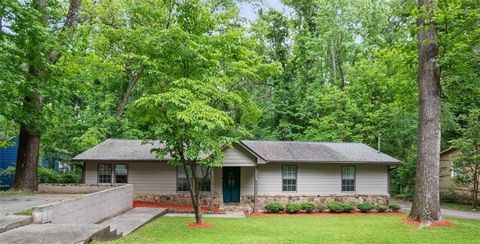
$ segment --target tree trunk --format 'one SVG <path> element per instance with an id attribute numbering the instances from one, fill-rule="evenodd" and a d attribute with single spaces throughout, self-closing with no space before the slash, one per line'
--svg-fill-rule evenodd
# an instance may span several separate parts
<path id="1" fill-rule="evenodd" d="M 117 119 L 119 119 L 123 116 L 125 108 L 128 103 L 130 96 L 139 79 L 143 72 L 144 68 L 142 65 L 139 70 L 136 72 L 134 72 L 133 76 L 130 81 L 126 91 L 121 102 L 117 111 Z"/>
<path id="2" fill-rule="evenodd" d="M 200 207 L 200 196 L 199 183 L 196 178 L 196 164 L 188 164 L 191 170 L 191 175 L 187 170 L 187 165 L 183 159 L 184 162 L 183 165 L 185 173 L 187 178 L 187 182 L 189 190 L 195 215 L 196 223 L 201 225 L 202 221 L 202 215 Z"/>
<path id="3" fill-rule="evenodd" d="M 417 81 L 419 89 L 419 114 L 417 159 L 415 185 L 415 193 L 411 211 L 408 217 L 421 222 L 420 228 L 428 226 L 433 222 L 441 219 L 439 195 L 439 181 L 440 141 L 441 137 L 440 124 L 440 95 L 441 91 L 440 80 L 440 73 L 436 63 L 438 51 L 437 35 L 433 16 L 436 5 L 435 0 L 418 0 L 418 8 L 420 11 L 420 15 L 417 19 L 418 35 L 418 59 L 419 67 Z"/>
<path id="4" fill-rule="evenodd" d="M 17 190 L 32 191 L 38 191 L 38 184 L 37 173 L 40 145 L 40 138 L 41 134 L 40 125 L 40 120 L 43 107 L 43 95 L 39 92 L 37 92 L 32 95 L 25 97 L 24 108 L 29 117 L 35 118 L 27 123 L 20 123 L 19 149 L 17 155 L 17 159 L 15 177 L 13 188 Z M 62 31 L 77 24 L 80 10 L 80 0 L 71 0 L 66 20 Z M 32 78 L 40 78 L 40 80 L 44 80 L 45 72 L 32 65 L 29 68 L 29 76 Z M 42 17 L 44 21 L 44 24 L 48 24 L 48 17 L 45 10 L 46 6 L 45 0 L 38 0 L 37 4 L 43 14 Z M 60 55 L 56 50 L 52 50 L 48 54 L 49 62 L 54 65 L 58 60 Z"/>
<path id="5" fill-rule="evenodd" d="M 13 189 L 17 190 L 28 191 L 37 191 L 38 189 L 37 171 L 39 155 L 40 138 L 38 134 L 34 132 L 28 130 L 25 125 L 21 125 L 20 130 L 19 142 L 17 155 L 17 159 L 16 172 L 13 187 Z"/>

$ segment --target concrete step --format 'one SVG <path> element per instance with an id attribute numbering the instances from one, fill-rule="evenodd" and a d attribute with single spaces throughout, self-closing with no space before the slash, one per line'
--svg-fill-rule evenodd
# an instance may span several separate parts
<path id="1" fill-rule="evenodd" d="M 116 239 L 118 235 L 111 236 L 111 231 L 109 226 L 105 226 L 94 224 L 32 224 L 13 229 L 0 234 L 0 243 L 5 244 L 41 243 L 58 244 L 87 243 L 93 240 L 102 241 L 106 241 Z"/>
<path id="2" fill-rule="evenodd" d="M 167 209 L 159 208 L 154 208 L 141 207 L 137 208 L 134 208 L 126 212 L 115 217 L 105 221 L 98 225 L 106 226 L 110 226 L 111 229 L 117 231 L 123 237 L 134 231 L 142 226 L 158 217 L 162 216 L 167 213 Z"/>
<path id="3" fill-rule="evenodd" d="M 30 224 L 33 221 L 32 216 L 20 215 L 10 215 L 6 216 L 0 216 L 0 233 L 16 228 Z"/>

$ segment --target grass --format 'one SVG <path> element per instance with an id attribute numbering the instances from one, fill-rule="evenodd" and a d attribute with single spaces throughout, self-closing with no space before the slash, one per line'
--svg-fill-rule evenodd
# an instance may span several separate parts
<path id="1" fill-rule="evenodd" d="M 469 211 L 476 212 L 476 211 L 472 209 L 472 205 L 470 204 L 465 204 L 453 203 L 441 202 L 441 207 L 444 208 L 454 209 L 456 210 Z"/>
<path id="2" fill-rule="evenodd" d="M 7 190 L 5 191 L 0 191 L 0 196 L 26 196 L 33 195 L 33 193 L 31 192 L 23 191 L 11 190 Z"/>
<path id="3" fill-rule="evenodd" d="M 146 225 L 125 238 L 119 239 L 110 243 L 478 243 L 480 232 L 480 221 L 448 219 L 456 225 L 452 227 L 435 227 L 419 230 L 414 226 L 400 221 L 405 215 L 385 216 L 365 215 L 367 216 L 286 216 L 248 217 L 244 219 L 230 219 L 204 218 L 206 222 L 213 224 L 212 228 L 198 229 L 187 228 L 187 223 L 192 222 L 193 218 L 162 217 Z"/>
<path id="4" fill-rule="evenodd" d="M 32 215 L 33 209 L 24 209 L 26 210 L 22 210 L 14 213 L 14 215 Z"/>

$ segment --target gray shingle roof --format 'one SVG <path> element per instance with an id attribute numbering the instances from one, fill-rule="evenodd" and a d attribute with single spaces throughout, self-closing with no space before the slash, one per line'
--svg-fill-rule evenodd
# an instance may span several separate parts
<path id="1" fill-rule="evenodd" d="M 107 139 L 99 144 L 76 156 L 74 160 L 80 161 L 97 160 L 118 160 L 141 161 L 148 161 L 157 160 L 154 153 L 150 152 L 154 148 L 160 148 L 165 145 L 159 142 L 152 143 L 142 144 L 142 140 L 135 140 L 113 139 Z M 170 155 L 166 155 L 165 160 L 171 159 Z"/>
<path id="2" fill-rule="evenodd" d="M 273 141 L 257 141 L 243 140 L 239 143 L 267 162 L 289 162 L 322 163 L 368 163 L 391 164 L 398 164 L 401 162 L 364 144 L 358 143 L 336 143 L 314 142 Z M 116 161 L 150 161 L 157 160 L 154 153 L 150 152 L 154 148 L 159 148 L 165 146 L 158 142 L 143 144 L 141 140 L 108 139 L 103 142 L 76 156 L 74 160 L 80 161 L 101 160 Z M 165 160 L 171 160 L 170 156 L 166 155 Z"/>
<path id="3" fill-rule="evenodd" d="M 395 164 L 399 164 L 400 161 L 361 143 L 340 143 L 318 142 L 305 142 L 283 141 L 256 141 L 242 140 L 241 142 L 252 151 L 268 162 L 304 162 L 327 163 L 372 163 Z"/>

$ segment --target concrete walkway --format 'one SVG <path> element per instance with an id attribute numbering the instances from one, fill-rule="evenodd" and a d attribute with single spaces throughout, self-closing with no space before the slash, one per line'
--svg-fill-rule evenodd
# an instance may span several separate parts
<path id="1" fill-rule="evenodd" d="M 116 229 L 117 233 L 122 235 L 123 237 L 158 217 L 165 215 L 168 209 L 158 208 L 146 208 L 140 207 L 138 208 L 134 208 L 126 212 L 106 221 L 101 223 L 100 225 L 105 226 L 110 226 L 111 231 Z"/>
<path id="2" fill-rule="evenodd" d="M 480 213 L 465 211 L 451 209 L 441 208 L 441 212 L 443 216 L 448 217 L 476 220 L 480 221 Z M 395 205 L 396 204 L 400 205 L 405 213 L 409 213 L 412 204 L 411 202 L 399 201 L 395 201 Z"/>
<path id="3" fill-rule="evenodd" d="M 0 216 L 0 233 L 2 233 L 6 231 L 32 223 L 32 216 L 18 215 L 11 215 L 7 216 Z"/>
<path id="4" fill-rule="evenodd" d="M 245 214 L 242 212 L 228 212 L 230 213 L 220 214 L 202 214 L 202 217 L 211 218 L 245 218 Z M 166 217 L 195 217 L 195 215 L 191 213 L 169 213 L 164 216 Z"/>
<path id="5" fill-rule="evenodd" d="M 110 228 L 95 224 L 74 225 L 60 224 L 31 224 L 29 225 L 13 229 L 0 234 L 0 243 L 5 244 L 18 244 L 37 243 L 60 244 L 87 243 L 92 240 L 109 240 L 110 232 Z"/>

